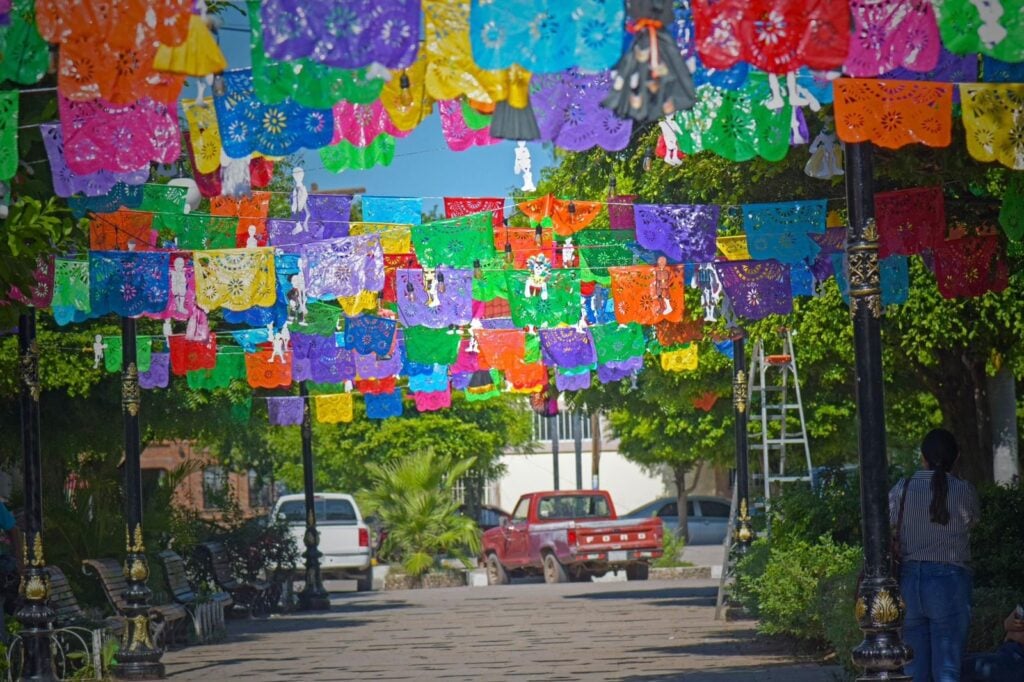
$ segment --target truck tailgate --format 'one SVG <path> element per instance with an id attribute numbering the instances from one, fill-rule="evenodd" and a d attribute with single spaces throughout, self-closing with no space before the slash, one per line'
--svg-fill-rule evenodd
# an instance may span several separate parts
<path id="1" fill-rule="evenodd" d="M 584 552 L 617 550 L 660 549 L 662 545 L 662 529 L 660 520 L 644 521 L 621 520 L 619 521 L 581 523 L 576 526 L 577 547 Z"/>

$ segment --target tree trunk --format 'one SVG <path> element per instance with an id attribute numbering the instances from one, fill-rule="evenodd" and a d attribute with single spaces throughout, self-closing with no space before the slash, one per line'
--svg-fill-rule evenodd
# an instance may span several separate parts
<path id="1" fill-rule="evenodd" d="M 938 366 L 924 372 L 926 382 L 938 401 L 943 417 L 943 425 L 955 435 L 961 455 L 955 471 L 962 477 L 976 485 L 991 482 L 993 478 L 991 411 L 989 404 L 984 360 L 971 357 L 964 353 L 951 351 L 937 351 Z"/>
<path id="2" fill-rule="evenodd" d="M 1016 388 L 1014 376 L 1009 367 L 1004 364 L 994 376 L 988 377 L 987 384 L 992 421 L 993 451 L 993 474 L 996 483 L 1007 485 L 1016 485 L 1020 475 L 1020 469 L 1018 443 L 1018 428 L 1016 412 Z"/>
<path id="3" fill-rule="evenodd" d="M 688 525 L 687 502 L 688 493 L 685 482 L 685 478 L 686 474 L 689 469 L 689 465 L 675 465 L 672 469 L 677 490 L 677 503 L 678 523 L 677 536 L 688 542 Z"/>

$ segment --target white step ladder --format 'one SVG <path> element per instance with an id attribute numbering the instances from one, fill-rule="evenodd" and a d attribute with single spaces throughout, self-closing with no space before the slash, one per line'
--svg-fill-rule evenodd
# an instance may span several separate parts
<path id="1" fill-rule="evenodd" d="M 760 421 L 751 419 L 751 451 L 760 450 L 762 455 L 762 473 L 766 503 L 770 502 L 773 483 L 800 481 L 810 481 L 813 469 L 791 330 L 783 329 L 779 331 L 782 339 L 782 353 L 766 355 L 763 341 L 757 341 L 751 360 L 749 380 L 750 411 L 760 410 Z M 787 473 L 787 456 L 794 453 L 798 458 L 801 447 L 806 465 L 806 472 L 795 474 Z M 795 414 L 799 426 L 796 431 L 792 430 L 788 419 Z"/>

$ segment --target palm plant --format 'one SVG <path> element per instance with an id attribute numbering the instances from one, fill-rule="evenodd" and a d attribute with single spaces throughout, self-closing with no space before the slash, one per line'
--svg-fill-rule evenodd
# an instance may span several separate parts
<path id="1" fill-rule="evenodd" d="M 447 456 L 440 456 L 429 450 L 411 455 L 390 463 L 368 465 L 373 487 L 359 500 L 366 513 L 378 515 L 388 532 L 382 552 L 401 557 L 401 565 L 407 574 L 418 577 L 438 566 L 442 556 L 453 556 L 469 567 L 473 564 L 469 556 L 476 556 L 481 549 L 478 530 L 473 520 L 460 514 L 454 492 L 457 483 L 475 463 L 475 458 L 457 461 Z"/>

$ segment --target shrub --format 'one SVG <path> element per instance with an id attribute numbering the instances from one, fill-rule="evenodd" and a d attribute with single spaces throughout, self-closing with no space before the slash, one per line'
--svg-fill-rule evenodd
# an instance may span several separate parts
<path id="1" fill-rule="evenodd" d="M 771 545 L 768 536 L 762 535 L 752 543 L 748 552 L 737 562 L 735 584 L 733 592 L 733 598 L 740 603 L 749 614 L 755 617 L 759 616 L 759 598 L 758 581 L 764 574 L 769 560 Z"/>
<path id="2" fill-rule="evenodd" d="M 837 598 L 826 592 L 826 586 L 838 576 L 859 570 L 860 548 L 838 544 L 826 535 L 813 544 L 800 540 L 789 548 L 772 550 L 763 574 L 754 584 L 759 606 L 759 630 L 767 634 L 785 634 L 816 641 L 826 641 L 826 636 L 821 605 L 823 600 Z M 845 603 L 852 604 L 852 598 L 848 598 Z"/>
<path id="3" fill-rule="evenodd" d="M 791 483 L 784 486 L 783 493 L 773 499 L 770 512 L 772 541 L 779 547 L 787 547 L 799 541 L 813 542 L 825 534 L 840 544 L 860 544 L 860 523 L 861 519 L 858 476 L 836 468 L 822 475 L 820 484 L 814 489 L 802 482 Z"/>
<path id="4" fill-rule="evenodd" d="M 992 485 L 981 488 L 979 492 L 981 507 L 981 520 L 971 533 L 972 556 L 976 587 L 1020 589 L 1024 582 L 1024 563 L 1021 559 L 1021 548 L 1024 544 L 1024 489 Z"/>
<path id="5" fill-rule="evenodd" d="M 990 650 L 1003 641 L 1005 635 L 1003 624 L 1006 617 L 1024 597 L 1024 589 L 1019 585 L 1014 588 L 977 588 L 973 591 L 972 598 L 971 628 L 968 635 L 967 650 L 973 652 Z"/>
<path id="6" fill-rule="evenodd" d="M 448 555 L 458 558 L 468 567 L 472 565 L 471 557 L 480 552 L 480 536 L 474 520 L 459 513 L 459 505 L 453 494 L 455 485 L 475 463 L 475 458 L 455 462 L 449 457 L 438 456 L 429 451 L 410 455 L 387 465 L 370 464 L 369 471 L 373 484 L 371 490 L 359 501 L 366 513 L 378 515 L 387 533 L 383 549 L 384 554 L 400 557 L 403 569 L 410 575 L 418 577 L 439 566 L 441 557 Z"/>
<path id="7" fill-rule="evenodd" d="M 683 562 L 681 558 L 686 542 L 684 538 L 671 532 L 667 532 L 663 534 L 663 540 L 662 547 L 663 553 L 661 557 L 653 561 L 651 565 L 655 567 L 662 568 L 685 566 L 691 565 L 687 562 Z"/>
<path id="8" fill-rule="evenodd" d="M 836 655 L 836 660 L 850 673 L 860 672 L 853 664 L 851 652 L 863 639 L 863 635 L 855 619 L 854 610 L 857 583 L 861 568 L 859 548 L 850 548 L 856 551 L 856 561 L 844 571 L 839 571 L 824 579 L 819 585 L 818 602 L 815 609 L 820 615 L 825 640 Z"/>

